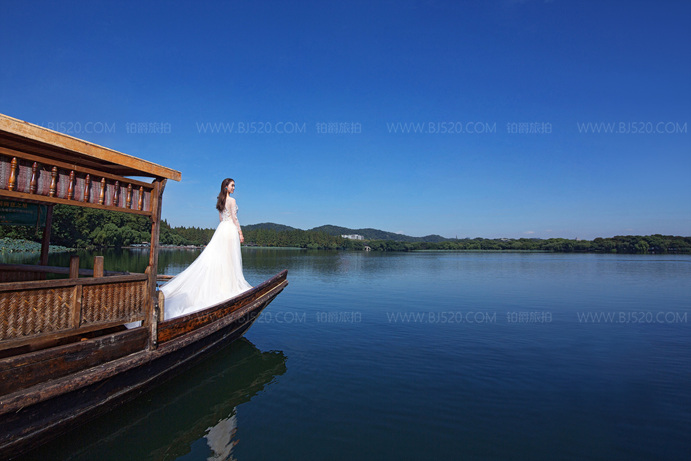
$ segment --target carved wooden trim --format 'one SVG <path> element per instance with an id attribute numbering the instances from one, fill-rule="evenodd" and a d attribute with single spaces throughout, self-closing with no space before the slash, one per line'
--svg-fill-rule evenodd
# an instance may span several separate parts
<path id="1" fill-rule="evenodd" d="M 56 192 L 57 187 L 58 167 L 54 166 L 51 171 L 51 180 L 49 192 L 49 197 L 54 197 Z"/>
<path id="2" fill-rule="evenodd" d="M 84 185 L 84 190 L 83 201 L 85 202 L 89 202 L 90 194 L 90 189 L 91 183 L 90 174 L 87 174 L 85 178 Z"/>
<path id="3" fill-rule="evenodd" d="M 58 204 L 68 202 L 74 205 L 115 210 L 132 213 L 151 215 L 153 203 L 152 195 L 154 188 L 154 184 L 144 184 L 134 179 L 107 174 L 97 175 L 80 171 L 78 167 L 68 168 L 58 165 L 54 162 L 46 164 L 24 157 L 39 157 L 28 155 L 6 156 L 7 149 L 0 147 L 0 195 L 17 199 Z"/>
<path id="4" fill-rule="evenodd" d="M 98 204 L 103 206 L 105 199 L 106 179 L 102 177 L 101 182 L 101 187 Z"/>
<path id="5" fill-rule="evenodd" d="M 131 208 L 132 196 L 132 184 L 128 184 L 127 188 L 126 203 L 126 208 Z"/>
<path id="6" fill-rule="evenodd" d="M 32 166 L 32 171 L 30 183 L 30 193 L 35 194 L 37 189 L 38 169 L 38 163 L 34 162 Z"/>
<path id="7" fill-rule="evenodd" d="M 112 205 L 117 207 L 119 199 L 120 185 L 119 181 L 116 181 L 114 187 Z"/>
<path id="8" fill-rule="evenodd" d="M 0 155 L 4 155 L 8 157 L 15 157 L 19 160 L 25 160 L 31 162 L 37 162 L 40 164 L 49 164 L 63 170 L 73 170 L 77 173 L 82 174 L 90 174 L 93 176 L 104 177 L 110 180 L 117 180 L 130 182 L 134 185 L 144 186 L 147 189 L 153 189 L 151 183 L 145 182 L 135 179 L 131 179 L 104 171 L 100 171 L 94 168 L 90 168 L 85 166 L 75 165 L 74 163 L 62 162 L 58 160 L 47 159 L 38 155 L 35 155 L 1 146 L 0 147 Z"/>
<path id="9" fill-rule="evenodd" d="M 75 175 L 74 171 L 70 171 L 69 178 L 68 188 L 67 197 L 68 200 L 72 200 L 74 196 L 74 191 Z"/>
<path id="10" fill-rule="evenodd" d="M 13 192 L 16 186 L 16 178 L 17 172 L 18 162 L 16 157 L 13 157 L 11 161 L 10 172 L 8 184 L 8 190 Z"/>

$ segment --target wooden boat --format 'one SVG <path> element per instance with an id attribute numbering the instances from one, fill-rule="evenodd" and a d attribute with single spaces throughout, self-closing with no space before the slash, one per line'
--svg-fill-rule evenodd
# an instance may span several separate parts
<path id="1" fill-rule="evenodd" d="M 46 216 L 40 265 L 0 265 L 0 459 L 16 456 L 144 392 L 157 383 L 183 370 L 205 355 L 240 337 L 251 325 L 260 313 L 287 285 L 287 270 L 240 295 L 198 312 L 164 321 L 165 304 L 162 293 L 157 289 L 158 250 L 163 192 L 168 179 L 179 181 L 182 175 L 177 171 L 0 114 L 0 213 L 18 211 L 26 215 Z M 47 266 L 52 209 L 55 204 L 88 207 L 142 215 L 149 218 L 152 226 L 148 266 L 143 274 L 104 272 L 102 258 L 96 257 L 93 270 L 79 269 L 78 260 L 73 256 L 68 269 Z M 129 329 L 124 324 L 141 321 L 141 326 Z M 151 183 L 136 178 L 152 178 Z"/>

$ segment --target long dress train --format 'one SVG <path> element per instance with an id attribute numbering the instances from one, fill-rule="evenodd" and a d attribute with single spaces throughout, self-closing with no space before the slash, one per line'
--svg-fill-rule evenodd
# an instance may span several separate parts
<path id="1" fill-rule="evenodd" d="M 241 249 L 239 234 L 240 225 L 237 219 L 237 212 L 238 208 L 234 199 L 228 195 L 226 199 L 226 206 L 221 215 L 221 220 L 212 238 L 206 247 L 193 263 L 169 282 L 162 286 L 161 291 L 165 294 L 164 309 L 164 319 L 166 320 L 197 311 L 215 304 L 244 292 L 252 287 L 243 277 Z"/>

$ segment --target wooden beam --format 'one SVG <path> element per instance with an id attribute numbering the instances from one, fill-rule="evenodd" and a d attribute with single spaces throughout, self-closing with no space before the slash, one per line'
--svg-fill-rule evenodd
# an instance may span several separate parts
<path id="1" fill-rule="evenodd" d="M 0 132 L 0 144 L 6 148 L 17 149 L 23 152 L 30 152 L 44 159 L 56 160 L 61 162 L 74 163 L 76 160 L 83 167 L 106 171 L 111 174 L 124 176 L 131 175 L 151 177 L 135 170 L 133 170 L 125 167 L 91 158 L 84 157 L 64 149 L 59 149 L 54 146 L 50 146 L 26 139 L 26 138 L 17 137 L 10 139 L 9 135 L 3 136 Z"/>
<path id="2" fill-rule="evenodd" d="M 26 264 L 0 264 L 0 271 L 21 272 L 26 272 L 49 273 L 70 275 L 70 267 L 36 265 Z M 134 275 L 129 272 L 125 271 L 104 271 L 104 276 Z M 92 277 L 93 275 L 93 270 L 89 269 L 79 269 L 79 276 Z"/>
<path id="3" fill-rule="evenodd" d="M 100 205 L 97 203 L 89 203 L 70 200 L 33 194 L 11 191 L 0 189 L 0 196 L 8 197 L 13 199 L 26 201 L 34 203 L 46 203 L 68 205 L 101 209 L 129 213 L 151 217 L 151 211 L 146 211 L 106 205 Z"/>
<path id="4" fill-rule="evenodd" d="M 10 292 L 15 291 L 19 292 L 29 290 L 38 289 L 36 290 L 55 288 L 74 286 L 75 284 L 84 285 L 95 285 L 117 283 L 122 283 L 140 281 L 148 281 L 146 274 L 132 274 L 130 275 L 116 275 L 98 278 L 94 277 L 74 279 L 62 279 L 35 281 L 28 281 L 4 283 L 0 283 L 0 292 Z"/>
<path id="5" fill-rule="evenodd" d="M 73 329 L 62 331 L 55 333 L 44 334 L 39 337 L 33 336 L 26 338 L 20 338 L 8 340 L 4 340 L 0 342 L 0 359 L 16 355 L 15 352 L 24 353 L 23 351 L 36 351 L 61 345 L 67 343 L 76 342 L 68 338 L 84 335 L 102 330 L 107 330 L 111 328 L 117 328 L 124 327 L 121 321 L 107 323 L 83 326 L 75 330 Z"/>

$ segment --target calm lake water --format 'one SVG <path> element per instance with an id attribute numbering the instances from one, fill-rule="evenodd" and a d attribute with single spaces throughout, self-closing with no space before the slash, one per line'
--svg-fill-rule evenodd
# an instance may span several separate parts
<path id="1" fill-rule="evenodd" d="M 31 454 L 32 459 L 110 460 L 397 459 L 574 459 L 688 459 L 691 452 L 691 256 L 583 255 L 532 253 L 468 253 L 430 252 L 393 254 L 244 248 L 245 276 L 253 286 L 287 267 L 290 285 L 265 311 L 244 338 L 157 389 Z M 106 254 L 106 269 L 144 271 L 148 254 L 134 251 Z M 163 251 L 160 256 L 161 272 L 175 274 L 192 261 L 197 251 Z M 65 256 L 54 255 L 52 263 L 67 265 Z M 89 266 L 89 255 L 83 255 L 84 268 Z"/>

